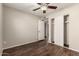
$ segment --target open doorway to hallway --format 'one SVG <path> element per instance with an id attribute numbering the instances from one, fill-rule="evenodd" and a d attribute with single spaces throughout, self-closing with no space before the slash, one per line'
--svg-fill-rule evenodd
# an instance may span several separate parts
<path id="1" fill-rule="evenodd" d="M 49 37 L 49 27 L 48 20 L 46 20 L 45 23 L 45 38 L 48 39 Z"/>
<path id="2" fill-rule="evenodd" d="M 64 18 L 64 47 L 69 47 L 69 43 L 68 36 L 69 32 L 68 34 L 69 25 L 69 21 L 68 23 L 69 17 L 69 15 L 65 15 Z"/>
<path id="3" fill-rule="evenodd" d="M 56 19 L 53 19 L 55 18 L 51 19 L 51 42 L 54 43 L 54 20 Z"/>

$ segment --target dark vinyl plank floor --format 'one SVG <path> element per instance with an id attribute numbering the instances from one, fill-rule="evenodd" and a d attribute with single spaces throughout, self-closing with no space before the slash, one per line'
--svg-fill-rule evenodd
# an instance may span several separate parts
<path id="1" fill-rule="evenodd" d="M 43 41 L 34 42 L 34 43 L 27 44 L 20 46 L 15 47 L 13 48 L 7 49 L 3 51 L 3 56 L 79 56 L 79 52 L 73 51 L 66 48 L 61 47 L 54 44 L 53 44 L 48 43 L 47 45 L 45 40 L 41 40 Z"/>

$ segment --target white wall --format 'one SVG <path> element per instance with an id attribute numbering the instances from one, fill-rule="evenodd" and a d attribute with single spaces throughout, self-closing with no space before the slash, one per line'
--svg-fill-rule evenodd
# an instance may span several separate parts
<path id="1" fill-rule="evenodd" d="M 2 55 L 2 4 L 0 2 L 0 55 Z"/>
<path id="2" fill-rule="evenodd" d="M 49 19 L 50 22 L 51 18 L 55 18 L 61 15 L 62 16 L 69 14 L 69 45 L 70 49 L 75 49 L 73 50 L 79 51 L 79 46 L 78 48 L 79 42 L 79 4 L 77 4 L 75 5 L 70 7 L 62 10 L 55 13 L 52 13 L 46 17 L 50 18 Z M 49 43 L 50 41 L 50 36 L 49 38 Z M 57 30 L 56 28 L 55 30 Z M 51 33 L 51 31 L 49 32 Z M 51 36 L 51 34 L 49 35 Z M 61 20 L 60 19 L 60 21 L 61 21 Z M 49 29 L 50 29 L 50 28 L 49 27 Z M 62 32 L 61 31 L 61 33 L 62 33 Z"/>
<path id="3" fill-rule="evenodd" d="M 3 32 L 4 30 L 3 35 L 3 40 L 4 38 L 3 47 L 4 49 L 9 48 L 16 46 L 25 44 L 37 41 L 37 34 L 38 24 L 37 26 L 39 18 L 38 17 L 24 12 L 11 8 L 4 6 L 3 9 L 4 14 L 3 12 L 4 19 L 3 22 L 4 23 L 3 30 L 4 28 Z"/>

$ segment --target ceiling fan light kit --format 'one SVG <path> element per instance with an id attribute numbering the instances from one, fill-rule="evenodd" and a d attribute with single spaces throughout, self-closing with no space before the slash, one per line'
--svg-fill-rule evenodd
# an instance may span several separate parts
<path id="1" fill-rule="evenodd" d="M 46 12 L 46 10 L 43 10 L 44 15 Z"/>
<path id="2" fill-rule="evenodd" d="M 47 7 L 46 6 L 42 6 L 41 9 L 42 10 L 47 10 Z"/>

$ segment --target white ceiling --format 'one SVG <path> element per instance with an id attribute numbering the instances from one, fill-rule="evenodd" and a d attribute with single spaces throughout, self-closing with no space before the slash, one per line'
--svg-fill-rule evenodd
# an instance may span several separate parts
<path id="1" fill-rule="evenodd" d="M 44 15 L 42 11 L 43 10 L 31 11 L 34 9 L 39 7 L 39 5 L 35 3 L 4 3 L 4 5 L 10 7 L 15 8 L 19 10 L 33 14 L 39 16 L 43 16 Z M 57 6 L 57 9 L 48 9 L 46 15 L 57 11 L 68 7 L 75 4 L 71 3 L 51 3 L 48 5 Z"/>

